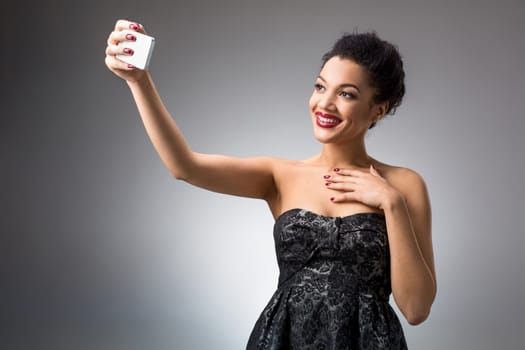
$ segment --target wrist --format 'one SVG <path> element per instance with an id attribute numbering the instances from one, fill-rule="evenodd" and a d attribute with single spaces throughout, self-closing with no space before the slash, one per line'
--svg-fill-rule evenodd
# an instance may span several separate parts
<path id="1" fill-rule="evenodd" d="M 130 88 L 138 88 L 143 87 L 149 83 L 150 79 L 150 75 L 148 71 L 142 71 L 141 74 L 137 74 L 134 80 L 126 80 L 126 82 Z"/>
<path id="2" fill-rule="evenodd" d="M 405 206 L 405 199 L 402 193 L 394 189 L 390 191 L 381 204 L 380 209 L 381 209 L 386 212 L 390 212 L 396 210 L 394 209 L 399 208 Z"/>

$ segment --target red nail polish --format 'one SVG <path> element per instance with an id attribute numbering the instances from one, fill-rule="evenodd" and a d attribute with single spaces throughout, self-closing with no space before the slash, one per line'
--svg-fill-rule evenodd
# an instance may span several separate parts
<path id="1" fill-rule="evenodd" d="M 330 200 L 331 201 L 333 202 L 335 199 L 335 197 L 331 197 Z"/>
<path id="2" fill-rule="evenodd" d="M 128 68 L 130 69 L 134 69 L 136 67 L 132 66 L 134 65 L 128 64 Z"/>
<path id="3" fill-rule="evenodd" d="M 325 179 L 329 179 L 330 177 L 330 175 L 324 175 L 323 178 Z"/>
<path id="4" fill-rule="evenodd" d="M 340 168 L 334 168 L 333 171 L 335 172 L 339 172 L 340 170 Z"/>
<path id="5" fill-rule="evenodd" d="M 124 48 L 124 53 L 131 55 L 135 52 L 131 49 L 129 48 L 128 48 Z"/>
<path id="6" fill-rule="evenodd" d="M 329 186 L 330 184 L 330 182 L 327 182 L 326 181 L 325 186 Z"/>
<path id="7" fill-rule="evenodd" d="M 136 39 L 136 37 L 134 35 L 130 34 L 126 34 L 125 38 L 130 41 L 135 41 Z"/>
<path id="8" fill-rule="evenodd" d="M 133 23 L 129 25 L 129 27 L 134 30 L 138 30 L 139 28 L 139 26 L 137 24 Z"/>

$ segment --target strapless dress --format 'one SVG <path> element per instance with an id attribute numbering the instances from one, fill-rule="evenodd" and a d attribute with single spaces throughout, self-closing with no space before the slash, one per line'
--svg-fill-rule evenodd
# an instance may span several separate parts
<path id="1" fill-rule="evenodd" d="M 247 350 L 349 350 L 408 349 L 400 322 L 388 301 L 391 293 L 390 272 L 390 259 L 385 217 L 378 213 L 360 213 L 342 217 L 329 217 L 301 209 L 291 209 L 280 215 L 275 221 L 274 230 L 275 247 L 280 274 L 277 289 L 257 320 L 248 341 Z"/>

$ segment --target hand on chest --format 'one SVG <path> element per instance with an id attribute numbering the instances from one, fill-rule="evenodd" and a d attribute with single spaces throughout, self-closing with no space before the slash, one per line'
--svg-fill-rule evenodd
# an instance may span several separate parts
<path id="1" fill-rule="evenodd" d="M 356 213 L 365 212 L 377 212 L 377 209 L 368 206 L 362 203 L 354 201 L 350 201 L 343 203 L 332 203 L 330 199 L 337 193 L 326 185 L 326 178 L 327 172 L 323 169 L 319 167 L 309 166 L 298 166 L 296 167 L 291 167 L 282 172 L 277 180 L 280 197 L 280 204 L 281 212 L 290 209 L 297 208 L 306 209 L 319 214 L 329 216 L 345 216 Z"/>

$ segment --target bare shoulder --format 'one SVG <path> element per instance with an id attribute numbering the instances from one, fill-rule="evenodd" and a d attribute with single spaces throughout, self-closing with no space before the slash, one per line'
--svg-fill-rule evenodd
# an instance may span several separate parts
<path id="1" fill-rule="evenodd" d="M 426 187 L 425 182 L 423 178 L 419 173 L 414 170 L 405 167 L 395 166 L 379 162 L 377 162 L 374 165 L 381 175 L 394 186 L 400 190 L 407 189 L 414 189 L 414 187 L 418 188 L 422 187 Z"/>
<path id="2" fill-rule="evenodd" d="M 425 207 L 429 207 L 429 201 L 427 187 L 424 178 L 416 171 L 405 167 L 395 166 L 378 162 L 374 165 L 378 169 L 379 173 L 393 186 L 402 193 L 410 206 Z"/>
<path id="3" fill-rule="evenodd" d="M 307 167 L 307 165 L 304 161 L 298 160 L 294 160 L 282 158 L 272 157 L 273 158 L 268 158 L 268 162 L 270 162 L 273 168 L 275 173 L 278 173 L 287 172 L 295 169 L 296 170 Z"/>

